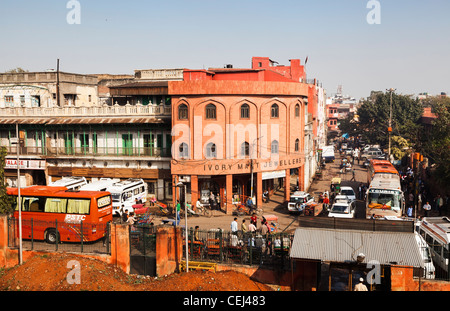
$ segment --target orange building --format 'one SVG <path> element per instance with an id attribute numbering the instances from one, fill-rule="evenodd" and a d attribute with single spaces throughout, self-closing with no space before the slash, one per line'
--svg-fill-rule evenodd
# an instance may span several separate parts
<path id="1" fill-rule="evenodd" d="M 172 157 L 171 170 L 174 188 L 181 179 L 187 184 L 188 201 L 194 204 L 198 199 L 207 200 L 212 191 L 222 210 L 229 214 L 233 211 L 233 203 L 241 201 L 252 194 L 258 207 L 262 205 L 262 193 L 266 190 L 271 191 L 279 184 L 289 184 L 291 171 L 298 172 L 301 189 L 305 158 L 304 151 L 304 132 L 308 109 L 308 84 L 300 82 L 305 80 L 304 67 L 300 65 L 300 60 L 290 60 L 290 66 L 275 66 L 275 62 L 265 57 L 253 57 L 252 68 L 236 69 L 229 65 L 225 68 L 202 70 L 183 70 L 183 81 L 169 81 L 168 92 L 172 99 Z M 285 187 L 285 199 L 289 200 L 290 192 L 289 187 Z M 181 197 L 174 195 L 174 202 Z"/>

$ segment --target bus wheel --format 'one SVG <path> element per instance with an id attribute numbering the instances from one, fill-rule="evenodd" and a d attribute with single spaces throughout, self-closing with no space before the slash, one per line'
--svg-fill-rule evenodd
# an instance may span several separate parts
<path id="1" fill-rule="evenodd" d="M 46 232 L 45 237 L 45 241 L 50 244 L 56 244 L 57 240 L 59 240 L 59 236 L 56 230 L 57 229 L 47 229 Z"/>

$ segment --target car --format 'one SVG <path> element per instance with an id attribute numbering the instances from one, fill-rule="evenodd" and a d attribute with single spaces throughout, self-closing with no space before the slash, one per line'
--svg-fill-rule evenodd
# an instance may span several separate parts
<path id="1" fill-rule="evenodd" d="M 309 194 L 309 193 L 302 191 L 295 191 L 290 197 L 290 199 L 288 203 L 288 210 L 290 213 L 295 212 L 303 212 L 304 209 L 306 205 L 314 202 L 314 197 Z"/>
<path id="2" fill-rule="evenodd" d="M 345 195 L 350 201 L 356 200 L 356 195 L 352 187 L 346 186 L 341 186 L 340 193 L 341 195 Z"/>
<path id="3" fill-rule="evenodd" d="M 352 155 L 353 151 L 351 148 L 346 148 L 348 149 L 343 150 L 346 156 L 347 155 Z"/>
<path id="4" fill-rule="evenodd" d="M 345 218 L 354 218 L 355 214 L 355 202 L 353 201 L 349 203 L 344 201 L 340 201 L 334 203 L 329 211 L 328 216 L 328 217 Z"/>
<path id="5" fill-rule="evenodd" d="M 385 156 L 385 155 L 381 149 L 377 148 L 369 148 L 369 150 L 362 153 L 362 158 L 366 158 L 364 159 L 376 157 L 381 157 Z"/>

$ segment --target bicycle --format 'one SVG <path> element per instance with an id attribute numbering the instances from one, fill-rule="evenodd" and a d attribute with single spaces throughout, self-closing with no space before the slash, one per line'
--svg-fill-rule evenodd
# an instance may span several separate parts
<path id="1" fill-rule="evenodd" d="M 202 203 L 201 206 L 196 208 L 196 214 L 205 216 L 210 217 L 212 216 L 212 212 L 209 208 L 205 207 Z"/>
<path id="2" fill-rule="evenodd" d="M 255 208 L 249 208 L 247 205 L 239 204 L 237 206 L 236 204 L 235 212 L 238 216 L 251 215 L 254 213 L 258 216 L 261 216 L 263 213 L 263 209 L 254 207 Z"/>

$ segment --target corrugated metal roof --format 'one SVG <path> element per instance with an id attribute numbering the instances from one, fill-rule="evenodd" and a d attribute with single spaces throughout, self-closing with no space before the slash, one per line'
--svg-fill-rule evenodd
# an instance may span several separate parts
<path id="1" fill-rule="evenodd" d="M 424 267 L 415 237 L 415 233 L 391 232 L 380 232 L 353 230 L 325 229 L 317 228 L 298 228 L 295 232 L 291 250 L 290 257 L 296 259 L 305 259 L 326 261 L 333 262 L 349 262 L 356 261 L 358 254 L 362 253 L 365 255 L 364 264 L 374 260 L 378 262 L 382 265 L 400 265 L 416 267 Z"/>

